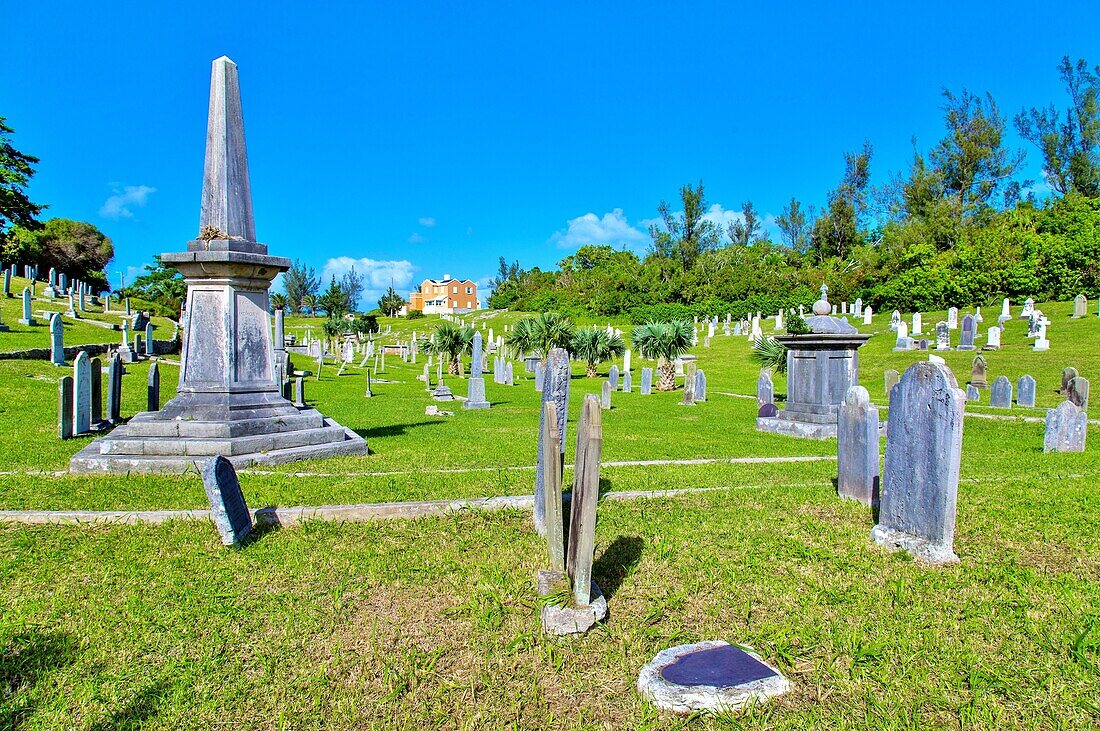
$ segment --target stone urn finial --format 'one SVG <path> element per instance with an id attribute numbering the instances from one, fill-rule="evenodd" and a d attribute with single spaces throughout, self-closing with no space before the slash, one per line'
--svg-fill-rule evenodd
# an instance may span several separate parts
<path id="1" fill-rule="evenodd" d="M 816 315 L 829 315 L 833 311 L 827 299 L 827 295 L 828 289 L 827 285 L 823 283 L 821 287 L 821 297 L 813 306 L 813 313 Z"/>

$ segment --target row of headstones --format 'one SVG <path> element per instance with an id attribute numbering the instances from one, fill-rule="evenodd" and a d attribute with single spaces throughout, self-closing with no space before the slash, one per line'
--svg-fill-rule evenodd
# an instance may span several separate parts
<path id="1" fill-rule="evenodd" d="M 906 550 L 917 557 L 935 563 L 957 562 L 953 547 L 962 442 L 965 396 L 946 365 L 921 361 L 908 368 L 891 392 L 885 461 L 880 486 L 879 463 L 879 415 L 865 388 L 853 385 L 838 413 L 838 494 L 878 508 L 879 521 L 870 534 L 878 544 Z M 1047 412 L 1044 451 L 1084 451 L 1088 416 L 1069 400 Z"/>
<path id="2" fill-rule="evenodd" d="M 106 387 L 107 401 L 105 414 L 103 407 L 103 368 L 100 358 L 89 358 L 87 351 L 80 351 L 74 360 L 72 376 L 64 376 L 59 379 L 58 402 L 58 433 L 61 440 L 86 434 L 105 425 L 116 425 L 121 422 L 122 376 L 124 372 L 124 362 L 117 352 L 111 357 L 107 369 Z M 147 385 L 147 411 L 155 411 L 160 409 L 160 377 L 158 364 L 154 361 L 149 370 Z"/>
<path id="3" fill-rule="evenodd" d="M 1013 401 L 1013 385 L 1006 376 L 999 376 L 990 387 L 987 381 L 986 362 L 980 354 L 973 361 L 970 381 L 966 389 L 967 400 L 976 402 L 980 400 L 980 389 L 990 388 L 990 405 L 995 408 L 1011 408 Z M 1079 375 L 1075 368 L 1069 367 L 1063 370 L 1061 388 L 1059 392 L 1081 409 L 1087 411 L 1089 394 L 1089 380 Z M 1023 407 L 1035 408 L 1036 380 L 1026 373 L 1016 381 L 1016 404 Z M 889 397 L 893 388 L 899 381 L 899 373 L 891 368 L 884 373 L 884 393 Z"/>

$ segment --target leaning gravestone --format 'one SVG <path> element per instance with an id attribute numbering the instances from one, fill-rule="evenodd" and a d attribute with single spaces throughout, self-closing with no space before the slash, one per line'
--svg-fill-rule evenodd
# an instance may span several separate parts
<path id="1" fill-rule="evenodd" d="M 1077 406 L 1083 411 L 1087 411 L 1089 398 L 1089 380 L 1081 376 L 1077 376 L 1070 380 L 1066 392 L 1066 398 Z"/>
<path id="2" fill-rule="evenodd" d="M 641 372 L 640 395 L 651 395 L 652 391 L 652 376 L 653 372 L 651 368 L 642 368 Z"/>
<path id="3" fill-rule="evenodd" d="M 206 461 L 202 468 L 202 477 L 204 488 L 210 503 L 212 518 L 224 545 L 231 546 L 239 546 L 247 537 L 253 528 L 252 515 L 248 509 L 234 468 L 231 462 L 223 456 L 219 455 Z"/>
<path id="4" fill-rule="evenodd" d="M 1071 381 L 1079 375 L 1078 370 L 1074 367 L 1070 366 L 1063 369 L 1061 380 L 1061 386 L 1059 393 L 1063 394 L 1067 392 Z"/>
<path id="5" fill-rule="evenodd" d="M 1085 450 L 1085 446 L 1087 430 L 1087 414 L 1072 402 L 1067 400 L 1058 407 L 1047 411 L 1044 441 L 1044 452 L 1080 452 Z"/>
<path id="6" fill-rule="evenodd" d="M 779 671 L 763 662 L 759 655 L 733 646 L 723 641 L 705 641 L 669 648 L 659 653 L 640 672 L 637 686 L 640 694 L 659 708 L 682 714 L 737 711 L 749 706 L 754 707 L 770 698 L 784 694 L 791 689 L 791 684 Z"/>
<path id="7" fill-rule="evenodd" d="M 1002 375 L 995 380 L 990 390 L 990 405 L 995 408 L 1002 408 L 1007 409 L 1012 407 L 1012 385 L 1008 378 Z"/>
<path id="8" fill-rule="evenodd" d="M 1031 376 L 1026 374 L 1018 380 L 1016 385 L 1017 397 L 1017 404 L 1021 406 L 1030 407 L 1035 407 L 1036 385 L 1036 380 Z"/>
<path id="9" fill-rule="evenodd" d="M 557 407 L 558 425 L 546 424 L 544 411 L 540 408 L 539 437 L 535 479 L 534 524 L 539 535 L 545 535 L 544 493 L 545 489 L 544 480 L 545 460 L 555 458 L 563 460 L 570 385 L 570 365 L 568 355 L 564 349 L 554 348 L 549 351 L 544 371 L 541 402 L 554 401 Z M 544 429 L 557 427 L 562 451 L 557 455 L 544 455 L 542 434 Z"/>
<path id="10" fill-rule="evenodd" d="M 837 487 L 839 496 L 857 500 L 867 506 L 877 505 L 879 488 L 879 410 L 871 404 L 869 394 L 864 387 L 856 385 L 849 389 L 838 413 L 838 474 Z"/>
<path id="11" fill-rule="evenodd" d="M 927 362 L 918 362 L 907 369 L 893 392 L 887 429 L 887 444 L 878 523 L 870 535 L 880 545 L 904 549 L 917 558 L 933 563 L 945 563 L 959 561 L 952 548 L 961 455 L 965 395 L 958 387 L 954 376 L 946 366 Z"/>

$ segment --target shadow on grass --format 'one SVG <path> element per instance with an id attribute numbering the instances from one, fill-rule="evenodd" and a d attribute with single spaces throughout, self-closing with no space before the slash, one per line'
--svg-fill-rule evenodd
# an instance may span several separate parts
<path id="1" fill-rule="evenodd" d="M 645 541 L 639 536 L 618 536 L 601 554 L 593 564 L 592 573 L 593 579 L 609 601 L 617 591 L 624 579 L 632 574 L 640 560 Z"/>
<path id="2" fill-rule="evenodd" d="M 162 678 L 141 689 L 135 696 L 107 718 L 96 723 L 89 728 L 93 731 L 116 731 L 120 729 L 139 729 L 145 727 L 145 722 L 157 715 L 159 707 L 165 699 L 171 686 L 167 680 Z"/>
<path id="3" fill-rule="evenodd" d="M 371 438 L 382 437 L 403 436 L 411 429 L 418 427 L 437 425 L 446 423 L 442 421 L 424 421 L 414 423 L 382 425 L 366 429 L 358 428 L 353 429 L 358 435 L 369 441 Z"/>
<path id="4" fill-rule="evenodd" d="M 78 651 L 77 644 L 69 634 L 31 631 L 14 635 L 7 640 L 0 656 L 0 689 L 3 693 L 4 702 L 0 709 L 0 728 L 20 729 L 34 712 L 36 707 L 31 699 L 19 697 L 24 693 L 28 693 L 52 671 L 73 662 Z"/>

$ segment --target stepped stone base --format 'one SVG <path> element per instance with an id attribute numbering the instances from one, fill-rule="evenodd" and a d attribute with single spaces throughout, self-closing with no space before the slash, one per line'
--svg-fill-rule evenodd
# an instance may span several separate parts
<path id="1" fill-rule="evenodd" d="M 238 469 L 254 465 L 269 465 L 305 459 L 368 453 L 368 446 L 363 438 L 311 408 L 299 408 L 284 399 L 277 398 L 264 405 L 257 403 L 232 415 L 224 412 L 231 407 L 208 404 L 206 415 L 189 410 L 190 417 L 182 416 L 173 399 L 162 411 L 140 413 L 102 438 L 91 443 L 70 460 L 70 471 L 76 473 L 147 473 L 180 472 L 199 467 L 198 463 L 217 455 L 223 455 Z"/>

